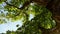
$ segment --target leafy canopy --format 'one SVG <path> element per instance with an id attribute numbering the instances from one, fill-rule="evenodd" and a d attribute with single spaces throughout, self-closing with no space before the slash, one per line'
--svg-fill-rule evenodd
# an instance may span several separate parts
<path id="1" fill-rule="evenodd" d="M 4 8 L 3 8 L 5 12 L 7 11 L 6 15 L 2 12 L 0 15 L 2 16 L 0 18 L 2 18 L 3 17 L 8 19 L 9 21 L 10 17 L 12 21 L 16 21 L 21 19 L 22 17 L 23 19 L 24 24 L 23 24 L 21 28 L 20 26 L 17 30 L 17 31 L 14 32 L 14 31 L 11 32 L 9 31 L 8 30 L 6 34 L 9 34 L 7 33 L 12 34 L 10 33 L 15 34 L 42 34 L 42 30 L 39 28 L 41 27 L 45 29 L 50 29 L 56 26 L 56 24 L 55 20 L 52 19 L 52 13 L 46 8 L 44 7 L 46 6 L 38 5 L 38 4 L 34 2 L 29 4 L 29 5 L 22 9 L 20 9 L 21 5 L 23 8 L 24 3 L 28 1 L 31 1 L 29 0 L 12 0 L 8 1 L 8 0 L 4 3 L 6 3 L 6 7 L 5 5 Z M 32 13 L 33 16 L 31 20 L 29 20 L 29 18 Z M 4 23 L 5 21 L 1 19 L 0 19 L 0 23 Z M 0 1 L 4 2 L 3 0 Z M 0 9 L 1 11 L 1 7 Z M 0 3 L 1 3 L 2 2 L 0 2 Z"/>

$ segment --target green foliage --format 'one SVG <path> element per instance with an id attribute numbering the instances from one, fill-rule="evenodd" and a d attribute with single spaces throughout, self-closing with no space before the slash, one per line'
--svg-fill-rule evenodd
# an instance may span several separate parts
<path id="1" fill-rule="evenodd" d="M 31 3 L 26 7 L 22 10 L 18 8 L 16 8 L 20 6 L 20 4 L 24 4 L 26 1 L 30 1 L 28 0 L 16 0 L 18 1 L 14 0 L 11 0 L 10 4 L 8 1 L 9 5 L 8 3 L 5 7 L 4 5 L 4 9 L 9 12 L 7 14 L 7 15 L 4 17 L 8 19 L 13 18 L 10 20 L 15 21 L 20 20 L 22 17 L 24 21 L 24 25 L 23 23 L 22 27 L 18 28 L 17 31 L 13 32 L 14 31 L 10 32 L 12 31 L 7 31 L 7 34 L 12 34 L 10 33 L 15 34 L 42 34 L 42 32 L 40 28 L 38 27 L 41 27 L 45 29 L 50 29 L 56 26 L 56 24 L 55 20 L 52 19 L 52 14 L 49 10 L 44 7 L 46 6 L 38 5 L 39 4 L 32 2 L 34 3 Z M 29 16 L 30 14 L 34 15 L 34 19 L 33 17 L 29 22 L 28 18 L 29 20 Z M 1 23 L 4 21 L 0 20 Z M 16 6 L 16 7 L 15 8 L 15 6 Z M 4 14 L 3 13 L 3 15 L 4 15 Z M 18 27 L 18 26 L 17 25 L 17 27 Z"/>
<path id="2" fill-rule="evenodd" d="M 4 17 L 5 17 L 4 13 L 4 9 L 2 5 L 1 7 L 2 3 L 1 2 L 0 7 L 0 24 L 5 23 L 6 23 L 6 21 Z M 2 1 L 3 0 L 1 0 L 1 1 Z"/>
<path id="3" fill-rule="evenodd" d="M 16 32 L 12 31 L 10 31 L 8 30 L 6 34 L 18 34 Z"/>
<path id="4" fill-rule="evenodd" d="M 12 18 L 12 21 L 20 20 L 21 18 L 25 18 L 26 17 L 22 10 L 19 9 L 13 6 L 6 5 L 5 8 L 8 12 L 6 16 L 6 18 L 9 18 L 7 19 Z"/>
<path id="5" fill-rule="evenodd" d="M 35 7 L 36 4 L 35 5 L 29 5 L 28 8 L 25 9 L 26 10 L 26 12 L 28 15 L 31 14 L 31 13 L 35 15 L 35 17 L 31 21 L 29 21 L 28 20 L 25 22 L 22 27 L 18 28 L 16 32 L 17 32 L 17 34 L 42 34 L 42 32 L 39 27 L 41 27 L 46 29 L 50 29 L 56 26 L 55 25 L 56 25 L 56 22 L 51 18 L 52 17 L 52 13 L 48 10 L 45 7 L 41 6 L 41 10 L 40 7 L 38 6 Z M 30 10 L 30 8 L 33 8 L 32 10 Z M 38 10 L 38 13 L 35 11 Z M 40 10 L 43 11 L 40 13 Z M 31 11 L 30 13 L 29 11 Z M 33 7 L 30 7 L 33 6 Z M 33 12 L 35 12 L 33 13 Z M 35 8 L 34 7 L 35 7 Z M 37 8 L 38 7 L 38 8 Z M 39 9 L 38 8 L 39 8 Z M 27 9 L 28 9 L 28 10 Z M 39 13 L 40 13 L 40 14 Z"/>
<path id="6" fill-rule="evenodd" d="M 37 5 L 37 3 L 30 3 L 30 5 L 28 5 L 28 7 L 26 8 L 26 11 L 28 14 L 34 14 L 35 15 L 41 14 L 43 12 L 43 9 L 42 8 L 44 8 L 44 6 L 41 5 L 41 6 Z M 28 9 L 28 10 L 27 10 Z"/>
<path id="7" fill-rule="evenodd" d="M 7 0 L 0 0 L 0 4 L 5 1 Z"/>
<path id="8" fill-rule="evenodd" d="M 6 23 L 5 19 L 0 19 L 0 24 L 5 23 Z"/>
<path id="9" fill-rule="evenodd" d="M 9 2 L 8 3 L 17 7 L 20 8 L 20 5 L 22 5 L 26 2 L 28 1 L 29 2 L 31 0 L 12 0 Z"/>
<path id="10" fill-rule="evenodd" d="M 43 6 L 40 6 L 35 3 L 30 3 L 30 5 L 25 9 L 29 9 L 25 11 L 29 14 L 34 14 L 35 16 L 35 18 L 32 18 L 40 23 L 40 27 L 42 27 L 46 29 L 50 29 L 54 27 L 55 27 L 56 24 L 54 20 L 50 17 L 52 17 L 52 13 Z M 55 23 L 54 25 L 53 23 L 54 23 Z M 53 22 L 53 21 L 54 21 L 54 22 Z"/>
<path id="11" fill-rule="evenodd" d="M 34 21 L 29 21 L 25 22 L 25 23 L 20 29 L 19 27 L 17 31 L 20 33 L 23 34 L 42 34 L 42 32 L 39 28 L 38 25 L 39 24 Z M 18 31 L 18 30 L 19 30 L 20 31 Z"/>

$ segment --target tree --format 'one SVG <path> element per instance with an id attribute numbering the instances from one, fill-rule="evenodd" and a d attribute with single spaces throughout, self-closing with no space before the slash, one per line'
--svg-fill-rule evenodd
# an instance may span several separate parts
<path id="1" fill-rule="evenodd" d="M 12 33 L 12 34 L 42 34 L 43 33 L 41 29 L 41 27 L 42 29 L 46 29 L 46 30 L 51 29 L 56 26 L 56 23 L 54 19 L 52 19 L 52 13 L 47 9 L 46 6 L 40 5 L 35 2 L 32 1 L 30 0 L 11 0 L 11 1 L 9 1 L 7 0 L 5 1 L 3 0 L 3 1 L 1 0 L 3 4 L 3 2 L 6 4 L 3 9 L 4 9 L 4 11 L 9 11 L 6 13 L 6 15 L 4 15 L 3 11 L 1 15 L 2 17 L 0 17 L 1 19 L 3 17 L 7 18 L 9 20 L 11 18 L 12 21 L 15 21 L 20 19 L 23 18 L 23 22 L 24 22 L 23 26 L 17 29 L 17 31 L 16 32 L 10 32 L 10 31 L 7 31 L 7 33 L 10 33 L 11 34 Z M 29 19 L 29 18 L 31 14 L 34 16 L 32 19 Z M 24 6 L 26 2 L 27 3 L 28 2 L 27 6 Z M 0 22 L 0 23 L 3 23 L 2 19 L 0 21 L 2 21 L 2 22 Z"/>

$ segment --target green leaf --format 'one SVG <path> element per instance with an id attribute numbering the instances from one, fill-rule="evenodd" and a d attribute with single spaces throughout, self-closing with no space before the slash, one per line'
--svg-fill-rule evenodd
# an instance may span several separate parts
<path id="1" fill-rule="evenodd" d="M 7 0 L 7 2 L 12 5 L 17 6 L 15 7 L 21 8 L 21 5 L 22 7 L 24 3 L 28 1 L 29 2 L 31 0 L 12 0 L 8 2 Z"/>

